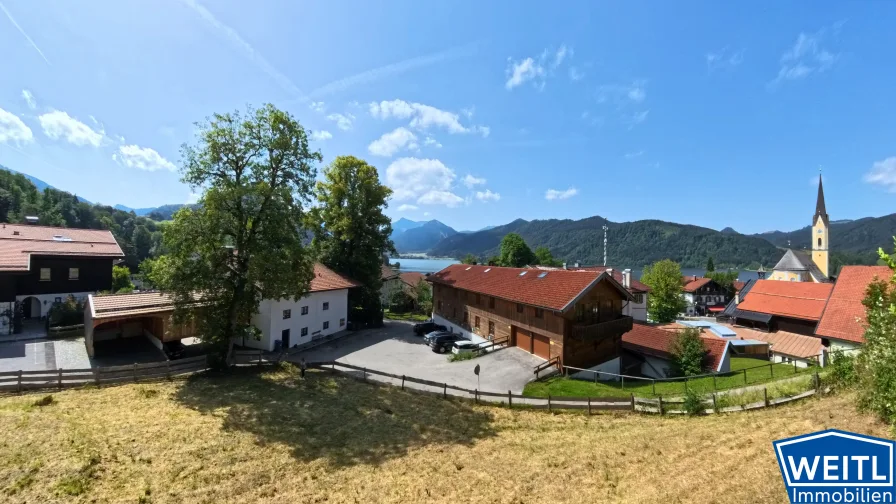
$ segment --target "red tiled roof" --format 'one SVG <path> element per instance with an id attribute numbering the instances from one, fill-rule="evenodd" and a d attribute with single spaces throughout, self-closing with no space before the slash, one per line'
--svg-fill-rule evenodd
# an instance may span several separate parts
<path id="1" fill-rule="evenodd" d="M 3 224 L 0 228 L 0 271 L 29 271 L 31 255 L 55 256 L 123 257 L 124 254 L 110 231 L 106 230 L 78 229 L 10 224 Z"/>
<path id="2" fill-rule="evenodd" d="M 381 279 L 384 281 L 398 276 L 398 273 L 390 267 L 384 264 L 385 265 L 381 265 Z"/>
<path id="3" fill-rule="evenodd" d="M 887 281 L 893 276 L 893 272 L 886 266 L 843 266 L 837 279 L 821 319 L 815 331 L 816 335 L 860 343 L 864 343 L 864 325 L 866 321 L 865 307 L 862 303 L 867 287 L 875 277 L 881 280 Z"/>
<path id="4" fill-rule="evenodd" d="M 739 281 L 733 281 L 733 286 L 736 292 L 738 292 L 743 288 L 746 283 L 747 282 Z"/>
<path id="5" fill-rule="evenodd" d="M 418 272 L 404 272 L 399 275 L 402 281 L 407 284 L 411 286 L 415 286 L 421 281 L 425 280 L 426 276 L 422 273 Z"/>
<path id="6" fill-rule="evenodd" d="M 314 268 L 314 276 L 311 281 L 309 291 L 313 292 L 346 289 L 360 286 L 360 284 L 339 274 L 319 263 L 315 263 Z"/>
<path id="7" fill-rule="evenodd" d="M 816 321 L 820 320 L 826 303 L 831 293 L 833 285 L 829 283 L 795 282 L 789 282 L 774 280 L 757 280 L 745 298 L 737 307 L 738 309 L 800 319 Z"/>
<path id="8" fill-rule="evenodd" d="M 685 292 L 694 293 L 700 288 L 712 281 L 710 278 L 691 276 L 686 276 L 682 278 L 682 283 L 683 285 L 682 290 Z"/>
<path id="9" fill-rule="evenodd" d="M 570 306 L 573 301 L 601 278 L 610 282 L 626 296 L 630 296 L 620 285 L 602 272 L 557 270 L 542 271 L 530 268 L 511 268 L 476 265 L 454 264 L 426 277 L 427 281 L 496 297 L 528 305 L 541 307 L 556 311 L 562 311 Z"/>
<path id="10" fill-rule="evenodd" d="M 758 340 L 769 344 L 772 351 L 793 357 L 804 358 L 817 356 L 824 350 L 820 338 L 784 331 L 779 331 L 770 333 L 749 328 L 727 324 L 720 324 L 734 331 L 737 335 L 736 339 L 745 340 Z M 708 331 L 710 336 L 720 340 L 725 340 Z"/>
<path id="11" fill-rule="evenodd" d="M 631 278 L 629 291 L 633 293 L 649 293 L 651 289 L 645 284 L 634 278 Z M 568 266 L 566 271 L 588 271 L 601 272 L 605 271 L 608 267 L 604 266 L 595 266 L 573 267 Z M 614 268 L 613 271 L 613 277 L 618 283 L 623 284 L 622 271 Z M 564 269 L 557 267 L 533 266 L 532 269 L 536 269 L 552 271 L 560 271 Z"/>
<path id="12" fill-rule="evenodd" d="M 622 339 L 622 347 L 634 352 L 666 359 L 672 359 L 671 348 L 677 332 L 635 322 L 631 331 L 623 334 Z M 721 339 L 703 337 L 703 342 L 707 352 L 705 363 L 706 367 L 712 371 L 717 371 L 725 355 L 727 347 L 727 342 Z"/>

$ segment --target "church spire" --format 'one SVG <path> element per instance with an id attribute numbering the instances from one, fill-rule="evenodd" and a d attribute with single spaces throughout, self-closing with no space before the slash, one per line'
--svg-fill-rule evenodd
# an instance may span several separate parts
<path id="1" fill-rule="evenodd" d="M 818 193 L 817 197 L 816 208 L 815 214 L 813 218 L 813 223 L 817 220 L 820 215 L 821 219 L 827 227 L 829 224 L 829 220 L 825 204 L 822 177 L 820 174 L 819 176 Z"/>

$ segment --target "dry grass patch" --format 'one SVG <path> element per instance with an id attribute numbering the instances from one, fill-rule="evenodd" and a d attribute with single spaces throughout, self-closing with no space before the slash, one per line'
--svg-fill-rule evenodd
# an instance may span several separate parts
<path id="1" fill-rule="evenodd" d="M 432 397 L 313 372 L 303 381 L 288 367 L 276 371 L 193 378 L 184 382 L 133 385 L 55 393 L 52 407 L 34 407 L 35 396 L 0 398 L 0 464 L 0 502 L 279 502 L 499 502 L 787 502 L 771 443 L 774 439 L 834 427 L 886 437 L 887 429 L 870 418 L 856 413 L 850 396 L 831 397 L 758 412 L 695 418 L 665 418 L 624 414 L 591 416 L 501 409 Z"/>

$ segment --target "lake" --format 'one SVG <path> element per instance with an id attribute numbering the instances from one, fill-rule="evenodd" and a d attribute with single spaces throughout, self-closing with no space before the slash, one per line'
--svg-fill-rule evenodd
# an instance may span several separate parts
<path id="1" fill-rule="evenodd" d="M 389 260 L 392 263 L 398 262 L 401 266 L 400 270 L 403 272 L 414 272 L 431 273 L 439 271 L 450 265 L 459 263 L 459 260 L 449 259 L 406 259 L 394 258 Z M 754 271 L 749 271 L 741 270 L 739 274 L 739 280 L 744 281 L 758 278 L 758 274 Z M 703 276 L 705 269 L 693 268 L 682 268 L 682 275 L 690 275 Z M 642 273 L 641 269 L 632 268 L 633 278 L 640 279 Z"/>

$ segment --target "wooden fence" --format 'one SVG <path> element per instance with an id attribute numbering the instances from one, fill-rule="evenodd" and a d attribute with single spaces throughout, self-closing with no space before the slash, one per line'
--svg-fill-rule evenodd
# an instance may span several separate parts
<path id="1" fill-rule="evenodd" d="M 446 399 L 450 396 L 471 399 L 477 403 L 483 402 L 498 403 L 511 407 L 519 407 L 531 409 L 562 410 L 584 410 L 590 414 L 595 411 L 627 411 L 658 414 L 686 414 L 682 407 L 683 399 L 664 399 L 660 397 L 653 399 L 637 397 L 632 394 L 628 397 L 587 397 L 549 396 L 545 398 L 517 395 L 508 390 L 506 393 L 482 391 L 477 389 L 468 389 L 448 384 L 380 371 L 335 361 L 309 362 L 306 367 L 339 372 L 353 378 L 366 382 L 374 381 L 417 391 L 438 395 Z M 704 410 L 703 414 L 737 412 L 779 405 L 816 395 L 820 385 L 819 373 L 815 373 L 810 389 L 792 396 L 768 399 L 768 388 L 763 388 L 764 400 L 754 403 L 718 408 L 716 393 L 703 401 L 709 407 Z M 387 378 L 372 381 L 372 377 Z M 409 387 L 408 384 L 416 384 L 418 387 Z"/>
<path id="2" fill-rule="evenodd" d="M 0 392 L 20 392 L 41 389 L 59 389 L 94 385 L 99 386 L 120 383 L 135 383 L 169 378 L 180 375 L 207 370 L 207 357 L 203 355 L 185 359 L 142 364 L 76 369 L 63 369 L 36 371 L 24 371 L 0 372 Z"/>

